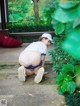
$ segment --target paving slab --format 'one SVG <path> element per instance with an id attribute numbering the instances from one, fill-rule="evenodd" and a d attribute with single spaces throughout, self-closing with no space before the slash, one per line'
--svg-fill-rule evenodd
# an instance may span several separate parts
<path id="1" fill-rule="evenodd" d="M 57 94 L 56 88 L 55 84 L 54 86 L 52 85 L 24 85 L 26 86 L 21 85 L 19 86 L 13 86 L 9 88 L 6 87 L 6 91 L 7 92 L 3 91 L 2 92 L 0 95 L 0 100 L 3 99 L 7 100 L 7 106 L 65 106 L 63 105 L 64 103 L 64 97 L 61 96 Z"/>
<path id="2" fill-rule="evenodd" d="M 1 79 L 0 82 L 0 100 L 3 99 L 7 100 L 7 106 L 64 106 L 64 97 L 60 95 L 58 95 L 56 88 L 57 90 L 57 86 L 55 85 L 38 84 L 34 84 L 30 85 L 26 83 L 28 82 L 22 83 L 21 81 L 20 83 L 17 77 L 17 75 L 13 76 L 8 76 L 7 78 L 3 77 L 5 79 Z"/>
<path id="3" fill-rule="evenodd" d="M 34 77 L 35 77 L 34 75 L 29 77 L 28 76 L 26 82 L 21 82 L 18 80 L 17 71 L 18 65 L 15 66 L 6 66 L 0 69 L 0 100 L 6 100 L 7 102 L 7 106 L 64 106 L 64 97 L 58 94 L 57 89 L 57 85 L 55 84 L 55 80 L 56 74 L 52 71 L 50 66 L 46 67 L 46 71 L 48 71 L 48 73 L 45 77 L 47 78 L 45 79 L 39 84 L 34 83 Z"/>

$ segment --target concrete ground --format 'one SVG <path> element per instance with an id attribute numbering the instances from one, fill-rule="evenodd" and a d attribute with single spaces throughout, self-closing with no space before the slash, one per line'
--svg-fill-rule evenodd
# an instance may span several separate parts
<path id="1" fill-rule="evenodd" d="M 57 90 L 55 89 L 57 89 L 57 85 L 55 84 L 55 80 L 56 74 L 52 71 L 52 67 L 49 65 L 47 65 L 45 66 L 45 70 L 49 72 L 45 77 L 41 83 L 39 84 L 35 84 L 34 81 L 34 77 L 35 77 L 34 75 L 29 77 L 28 76 L 26 82 L 23 83 L 18 80 L 17 73 L 17 68 L 19 67 L 18 62 L 18 57 L 20 53 L 28 44 L 23 44 L 22 47 L 16 48 L 0 48 L 0 102 L 1 104 L 1 100 L 7 100 L 7 105 L 8 106 L 65 106 L 64 99 L 64 97 L 58 94 Z M 50 58 L 47 52 L 46 61 L 46 62 L 50 62 Z M 52 47 L 49 47 L 48 50 L 52 49 Z M 1 105 L 0 103 L 0 106 L 6 106 L 6 105 Z"/>

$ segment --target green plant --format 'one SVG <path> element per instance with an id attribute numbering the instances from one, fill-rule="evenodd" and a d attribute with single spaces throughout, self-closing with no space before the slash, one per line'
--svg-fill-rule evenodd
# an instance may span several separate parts
<path id="1" fill-rule="evenodd" d="M 56 44 L 54 48 L 52 48 L 54 49 L 50 51 L 50 55 L 52 56 L 52 59 L 51 59 L 53 63 L 54 67 L 53 65 L 54 69 L 53 67 L 54 72 L 56 69 L 56 73 L 60 68 L 61 70 L 62 66 L 65 62 L 66 61 L 74 65 L 77 64 L 79 64 L 80 60 L 79 55 L 79 49 L 78 49 L 80 45 L 79 41 L 80 27 L 80 23 L 78 23 L 77 21 L 79 21 L 80 13 L 79 9 L 80 7 L 79 1 L 75 2 L 77 1 L 73 0 L 72 1 L 71 3 L 69 0 L 64 1 L 60 0 L 57 0 L 56 3 L 57 4 L 58 4 L 55 8 L 55 12 L 54 10 L 51 16 L 52 16 L 52 25 L 54 29 L 55 33 L 59 38 L 55 44 Z M 78 53 L 76 52 L 73 51 L 78 51 Z M 54 40 L 55 42 L 55 39 Z"/>
<path id="2" fill-rule="evenodd" d="M 54 72 L 59 73 L 61 69 L 63 64 L 70 63 L 73 65 L 79 64 L 80 62 L 80 61 L 75 60 L 72 56 L 67 53 L 66 51 L 62 50 L 61 46 L 61 42 L 62 44 L 64 37 L 63 39 L 61 34 L 61 37 L 55 37 L 53 38 L 54 44 L 54 45 L 53 49 L 49 51 L 49 55 L 51 56 L 51 61 L 53 64 L 53 71 L 56 71 Z"/>
<path id="3" fill-rule="evenodd" d="M 52 16 L 52 24 L 55 31 L 56 35 L 61 34 L 63 34 L 64 32 L 65 38 L 63 42 L 62 41 L 62 45 L 61 45 L 63 50 L 64 50 L 74 57 L 75 59 L 80 60 L 79 54 L 79 50 L 80 42 L 79 44 L 80 40 L 79 41 L 80 37 L 79 39 L 80 31 L 80 10 L 79 12 L 80 8 L 80 4 L 78 0 L 77 2 L 74 0 L 70 1 L 68 0 L 64 1 L 60 0 L 58 0 L 58 8 L 56 8 L 54 12 L 53 12 L 51 16 Z M 74 52 L 75 51 L 77 52 Z"/>
<path id="4" fill-rule="evenodd" d="M 8 24 L 7 25 L 8 30 L 9 28 L 9 32 L 35 32 L 48 31 L 53 31 L 52 25 L 42 24 L 36 24 L 38 25 L 34 24 L 27 24 L 23 23 L 25 24 L 21 23 L 12 23 L 14 24 L 10 23 Z"/>
<path id="5" fill-rule="evenodd" d="M 34 14 L 34 3 L 31 3 L 31 0 L 17 0 L 19 1 L 15 0 L 16 1 L 12 0 L 8 0 L 8 6 L 9 18 L 9 22 L 13 22 L 12 23 L 16 22 L 30 24 L 30 23 L 35 24 L 36 22 Z M 50 11 L 45 12 L 47 11 L 43 9 L 46 9 L 47 6 L 44 7 L 44 5 L 46 5 L 48 1 L 49 0 L 40 0 L 38 1 L 39 13 L 39 24 L 47 24 L 51 24 L 51 18 L 49 19 L 48 16 L 51 17 L 50 15 L 47 14 L 50 14 Z M 53 5 L 51 2 L 51 6 L 53 9 Z M 50 8 L 50 4 L 49 6 L 48 10 Z M 49 23 L 47 22 L 49 21 Z"/>
<path id="6" fill-rule="evenodd" d="M 28 4 L 30 6 L 29 0 L 26 1 L 24 0 L 24 2 L 20 0 L 16 1 L 18 0 L 12 1 L 14 0 L 9 0 L 8 3 L 9 17 L 9 21 L 12 22 L 17 22 L 25 20 L 25 18 L 28 16 L 26 15 L 28 12 Z M 23 15 L 23 13 L 24 13 L 24 14 Z"/>
<path id="7" fill-rule="evenodd" d="M 43 5 L 43 13 L 46 18 L 46 21 L 49 25 L 51 22 L 51 15 L 54 10 L 55 9 L 53 5 L 55 5 L 55 4 L 54 0 L 45 0 L 44 4 Z"/>
<path id="8" fill-rule="evenodd" d="M 66 94 L 65 97 L 65 101 L 67 106 L 80 106 L 80 93 L 76 92 L 77 93 L 70 94 Z"/>
<path id="9" fill-rule="evenodd" d="M 70 94 L 74 93 L 74 92 L 76 89 L 76 85 L 74 81 L 74 65 L 67 63 L 69 64 L 63 64 L 62 68 L 56 79 L 56 83 L 58 84 L 58 89 L 57 89 L 59 94 L 64 94 L 62 93 L 68 92 Z"/>
<path id="10" fill-rule="evenodd" d="M 80 36 L 80 1 L 78 0 L 56 0 L 57 4 L 58 2 L 57 8 L 55 8 L 55 10 L 52 14 L 52 25 L 55 32 L 55 33 L 59 39 L 60 45 L 55 46 L 51 52 L 50 55 L 52 56 L 53 66 L 59 66 L 57 70 L 59 70 L 58 73 L 56 80 L 56 82 L 58 85 L 58 90 L 59 94 L 66 94 L 64 95 L 67 99 L 67 97 L 72 97 L 71 99 L 69 98 L 68 98 L 66 102 L 67 106 L 79 106 L 80 104 L 79 99 L 80 101 L 80 94 L 77 95 L 77 89 L 80 90 L 79 86 L 80 84 L 80 53 Z M 68 58 L 67 59 L 67 63 L 66 61 L 65 65 L 63 61 L 67 56 Z M 56 60 L 56 58 L 58 59 L 59 57 L 59 60 Z M 58 49 L 60 49 L 59 52 L 58 51 Z M 65 52 L 67 53 L 65 56 Z M 71 57 L 68 57 L 69 55 Z M 79 81 L 76 80 L 79 79 Z M 57 52 L 57 55 L 54 54 L 56 54 Z M 61 61 L 60 59 L 61 56 Z M 57 51 L 56 49 L 57 47 Z M 60 64 L 61 62 L 61 66 Z"/>

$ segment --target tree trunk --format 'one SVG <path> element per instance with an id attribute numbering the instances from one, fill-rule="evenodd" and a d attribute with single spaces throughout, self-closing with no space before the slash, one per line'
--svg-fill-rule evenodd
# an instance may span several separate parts
<path id="1" fill-rule="evenodd" d="M 39 14 L 38 5 L 38 1 L 36 0 L 33 1 L 34 5 L 34 12 L 36 23 L 39 23 Z"/>

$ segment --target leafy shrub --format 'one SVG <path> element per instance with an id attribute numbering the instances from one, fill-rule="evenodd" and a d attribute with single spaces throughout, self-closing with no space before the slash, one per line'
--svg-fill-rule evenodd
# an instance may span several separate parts
<path id="1" fill-rule="evenodd" d="M 52 12 L 56 9 L 54 7 L 56 4 L 57 3 L 53 0 L 45 0 L 45 1 L 43 5 L 43 13 L 46 18 L 46 23 L 50 24 L 51 22 L 51 18 L 52 20 L 51 16 Z"/>
<path id="2" fill-rule="evenodd" d="M 28 25 L 24 24 L 15 23 L 13 24 L 8 24 L 7 27 L 9 30 L 9 32 L 35 32 L 48 31 L 53 31 L 52 25 L 48 25 L 40 24 L 42 25 L 29 24 Z"/>
<path id="3" fill-rule="evenodd" d="M 53 72 L 54 70 L 57 74 L 56 80 L 56 84 L 58 84 L 58 88 L 57 89 L 59 94 L 65 94 L 67 92 L 69 94 L 70 94 L 74 93 L 77 88 L 76 86 L 75 79 L 79 74 L 80 73 L 79 70 L 80 72 L 80 67 L 78 66 L 80 63 L 80 61 L 76 60 L 66 52 L 63 50 L 62 50 L 61 46 L 60 46 L 64 38 L 62 37 L 58 38 L 60 37 L 55 37 L 53 38 L 54 42 L 54 47 L 53 49 L 49 51 L 49 53 L 51 57 L 51 61 L 53 64 Z"/>
<path id="4" fill-rule="evenodd" d="M 63 38 L 62 37 L 58 38 L 60 37 L 55 37 L 53 38 L 54 44 L 54 48 L 53 49 L 49 51 L 49 55 L 51 56 L 51 61 L 53 64 L 53 71 L 57 73 L 59 73 L 61 69 L 63 64 L 70 63 L 73 65 L 79 64 L 80 62 L 80 61 L 75 60 L 72 56 L 69 55 L 66 51 L 62 50 L 61 45 L 61 44 L 63 40 Z"/>
<path id="5" fill-rule="evenodd" d="M 67 106 L 80 106 L 80 93 L 76 92 L 78 93 L 74 93 L 70 95 L 68 94 L 65 95 L 65 101 Z"/>
<path id="6" fill-rule="evenodd" d="M 80 77 L 79 73 L 80 69 L 79 67 L 80 63 L 80 48 L 79 50 L 80 44 L 80 13 L 80 2 L 75 0 L 70 1 L 70 0 L 65 1 L 60 0 L 56 0 L 57 4 L 59 4 L 55 7 L 55 11 L 53 11 L 51 15 L 52 19 L 52 26 L 55 32 L 55 34 L 60 38 L 56 40 L 54 39 L 56 41 L 55 46 L 50 52 L 50 54 L 52 58 L 51 61 L 52 59 L 53 65 L 53 70 L 58 73 L 56 80 L 56 82 L 58 85 L 58 90 L 59 94 L 65 94 L 65 93 L 70 95 L 76 93 L 74 92 L 78 89 L 77 88 L 75 79 L 78 77 L 79 77 L 79 81 L 78 83 L 80 86 Z M 77 69 L 77 73 L 76 71 L 76 68 L 73 67 L 76 67 L 76 63 L 78 65 Z M 74 104 L 71 106 L 75 106 L 75 103 L 71 103 Z"/>
<path id="7" fill-rule="evenodd" d="M 76 89 L 76 85 L 74 81 L 74 65 L 70 64 L 64 64 L 63 63 L 62 68 L 56 79 L 56 83 L 58 84 L 58 89 L 57 89 L 59 94 L 62 94 L 66 92 L 70 94 L 74 93 L 74 92 Z"/>

